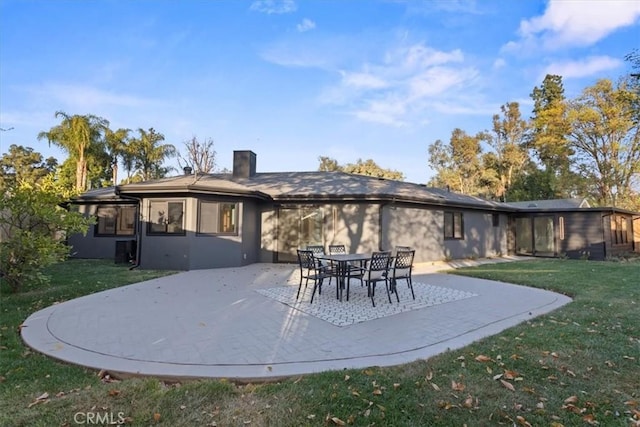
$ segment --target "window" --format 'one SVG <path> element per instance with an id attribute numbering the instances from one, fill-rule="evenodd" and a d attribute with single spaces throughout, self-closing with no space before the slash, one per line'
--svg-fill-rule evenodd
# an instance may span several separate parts
<path id="1" fill-rule="evenodd" d="M 135 234 L 136 210 L 136 206 L 99 206 L 97 210 L 97 221 L 95 234 L 98 236 L 106 236 L 131 235 Z"/>
<path id="2" fill-rule="evenodd" d="M 444 239 L 464 239 L 463 224 L 463 214 L 459 212 L 444 212 Z"/>
<path id="3" fill-rule="evenodd" d="M 183 221 L 184 213 L 184 201 L 150 201 L 150 211 L 148 231 L 149 234 L 184 234 L 184 225 Z"/>
<path id="4" fill-rule="evenodd" d="M 499 227 L 500 225 L 500 215 L 496 213 L 492 214 L 492 223 L 493 227 Z"/>
<path id="5" fill-rule="evenodd" d="M 198 233 L 203 234 L 222 234 L 235 235 L 238 233 L 237 226 L 237 203 L 225 203 L 201 201 L 199 205 L 198 226 Z"/>

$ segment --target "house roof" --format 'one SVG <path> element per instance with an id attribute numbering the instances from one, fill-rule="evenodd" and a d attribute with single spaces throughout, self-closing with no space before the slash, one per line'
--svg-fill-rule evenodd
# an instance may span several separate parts
<path id="1" fill-rule="evenodd" d="M 277 202 L 303 202 L 367 200 L 369 201 L 451 206 L 486 210 L 515 211 L 516 209 L 501 203 L 431 187 L 425 185 L 335 171 L 331 172 L 317 171 L 313 172 L 287 172 L 257 173 L 250 177 L 238 177 L 231 174 L 217 174 L 185 175 L 137 183 L 127 184 L 107 189 L 93 190 L 80 196 L 77 201 L 97 201 L 129 196 L 181 194 L 207 194 L 246 197 Z"/>
<path id="2" fill-rule="evenodd" d="M 514 202 L 505 203 L 511 206 L 521 209 L 529 210 L 544 209 L 567 209 L 590 208 L 591 206 L 585 198 L 571 198 L 567 199 L 560 199 L 538 200 Z"/>

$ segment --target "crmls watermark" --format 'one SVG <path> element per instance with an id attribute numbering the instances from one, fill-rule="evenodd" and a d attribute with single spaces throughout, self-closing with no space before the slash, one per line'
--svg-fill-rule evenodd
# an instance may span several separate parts
<path id="1" fill-rule="evenodd" d="M 121 425 L 125 423 L 125 414 L 122 412 L 115 413 L 111 412 L 78 412 L 74 414 L 73 419 L 76 424 L 81 425 Z"/>

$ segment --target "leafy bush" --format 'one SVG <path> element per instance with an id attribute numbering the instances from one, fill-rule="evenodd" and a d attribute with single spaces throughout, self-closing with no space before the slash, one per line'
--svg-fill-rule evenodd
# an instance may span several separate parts
<path id="1" fill-rule="evenodd" d="M 56 262 L 63 260 L 68 256 L 70 248 L 65 244 L 64 238 L 69 233 L 85 232 L 92 221 L 77 212 L 70 212 L 63 208 L 62 204 L 67 198 L 54 181 L 51 176 L 37 184 L 19 183 L 3 189 L 0 201 L 0 274 L 14 293 L 27 283 L 39 283 L 46 282 L 46 278 L 42 273 L 43 268 Z"/>

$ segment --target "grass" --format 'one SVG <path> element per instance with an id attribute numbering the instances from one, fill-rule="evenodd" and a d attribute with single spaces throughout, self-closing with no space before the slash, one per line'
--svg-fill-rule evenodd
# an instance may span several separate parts
<path id="1" fill-rule="evenodd" d="M 89 424 L 87 416 L 110 416 L 112 421 L 124 421 L 126 425 L 217 426 L 322 426 L 326 425 L 453 426 L 473 425 L 618 426 L 640 425 L 640 316 L 640 262 L 603 262 L 556 260 L 540 260 L 489 265 L 459 270 L 455 273 L 549 289 L 572 296 L 574 303 L 461 349 L 397 367 L 354 370 L 307 375 L 269 384 L 233 384 L 223 380 L 205 380 L 182 383 L 166 383 L 153 378 L 124 380 L 100 379 L 95 371 L 61 363 L 26 349 L 19 337 L 19 325 L 30 313 L 54 303 L 96 291 L 156 277 L 162 272 L 130 270 L 106 262 L 71 261 L 52 268 L 52 286 L 13 295 L 3 289 L 0 310 L 0 425 L 39 426 Z"/>

